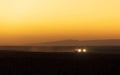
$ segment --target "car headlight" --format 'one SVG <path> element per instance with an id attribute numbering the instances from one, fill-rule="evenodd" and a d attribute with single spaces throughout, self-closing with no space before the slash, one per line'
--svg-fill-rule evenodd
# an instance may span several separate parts
<path id="1" fill-rule="evenodd" d="M 80 49 L 78 49 L 77 52 L 82 52 L 82 50 Z"/>
<path id="2" fill-rule="evenodd" d="M 87 50 L 85 49 L 83 49 L 83 52 L 87 52 Z"/>

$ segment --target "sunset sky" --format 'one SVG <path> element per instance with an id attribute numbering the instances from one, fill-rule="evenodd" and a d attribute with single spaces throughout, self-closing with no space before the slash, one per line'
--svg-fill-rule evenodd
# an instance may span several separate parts
<path id="1" fill-rule="evenodd" d="M 0 45 L 18 45 L 34 43 L 46 42 L 50 41 L 61 40 L 69 39 L 82 40 L 104 39 L 120 39 L 120 0 L 0 0 Z"/>

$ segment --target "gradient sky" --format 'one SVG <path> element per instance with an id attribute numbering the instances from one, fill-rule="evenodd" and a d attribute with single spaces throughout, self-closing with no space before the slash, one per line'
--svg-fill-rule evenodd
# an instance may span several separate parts
<path id="1" fill-rule="evenodd" d="M 103 39 L 120 39 L 120 0 L 0 0 L 0 45 L 19 45 L 24 44 L 44 42 L 56 40 L 74 39 L 77 40 L 84 40 Z"/>

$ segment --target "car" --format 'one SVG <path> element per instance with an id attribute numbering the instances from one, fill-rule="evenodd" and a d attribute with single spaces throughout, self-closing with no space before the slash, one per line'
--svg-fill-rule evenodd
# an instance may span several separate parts
<path id="1" fill-rule="evenodd" d="M 83 48 L 79 48 L 75 49 L 75 52 L 78 53 L 86 53 L 87 51 L 87 49 Z"/>

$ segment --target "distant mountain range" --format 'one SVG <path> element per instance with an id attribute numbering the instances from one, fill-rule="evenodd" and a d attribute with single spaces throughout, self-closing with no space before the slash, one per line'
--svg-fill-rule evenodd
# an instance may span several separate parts
<path id="1" fill-rule="evenodd" d="M 120 39 L 109 39 L 105 40 L 88 40 L 84 41 L 74 40 L 65 40 L 59 41 L 49 42 L 37 44 L 33 44 L 36 46 L 120 46 Z"/>

